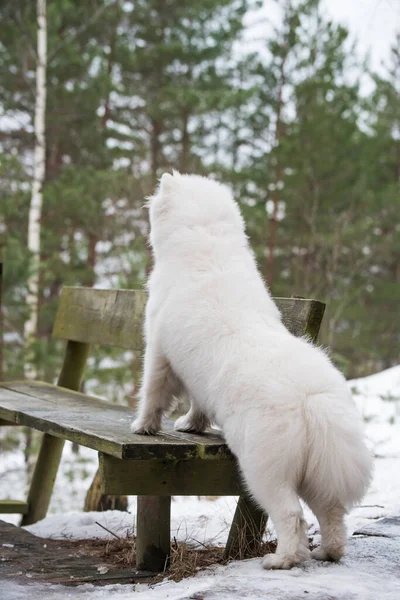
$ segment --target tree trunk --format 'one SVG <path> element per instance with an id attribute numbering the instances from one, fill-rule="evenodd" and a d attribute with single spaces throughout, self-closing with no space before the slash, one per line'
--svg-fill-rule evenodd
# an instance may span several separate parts
<path id="1" fill-rule="evenodd" d="M 30 350 L 37 333 L 38 317 L 40 250 L 40 232 L 43 196 L 42 190 L 45 177 L 45 153 L 46 149 L 45 132 L 46 86 L 47 44 L 46 0 L 37 0 L 37 21 L 38 25 L 37 40 L 36 93 L 34 126 L 35 136 L 34 159 L 34 174 L 29 214 L 28 237 L 28 248 L 31 254 L 31 269 L 27 284 L 28 289 L 27 300 L 29 316 L 24 326 L 24 333 L 25 343 L 28 350 L 25 366 L 25 375 L 29 378 L 36 378 L 37 372 L 33 354 Z"/>
<path id="2" fill-rule="evenodd" d="M 2 306 L 3 284 L 3 270 L 2 253 L 1 234 L 0 230 L 0 381 L 3 381 L 4 377 L 3 368 L 3 310 Z"/>
<path id="3" fill-rule="evenodd" d="M 280 143 L 283 136 L 282 127 L 283 92 L 286 81 L 285 67 L 288 54 L 286 50 L 282 57 L 280 68 L 280 79 L 277 97 L 276 120 L 274 139 L 274 147 L 276 151 L 275 158 L 274 180 L 273 203 L 273 209 L 271 217 L 269 220 L 268 237 L 268 246 L 266 270 L 266 279 L 269 286 L 273 286 L 275 271 L 275 260 L 276 238 L 278 223 L 278 214 L 280 198 L 280 188 L 282 173 L 279 152 Z"/>
<path id="4" fill-rule="evenodd" d="M 38 324 L 39 294 L 40 244 L 40 235 L 43 195 L 42 190 L 45 177 L 45 155 L 46 151 L 45 128 L 46 94 L 47 40 L 46 0 L 37 0 L 37 47 L 35 108 L 34 127 L 35 138 L 34 153 L 34 166 L 33 181 L 29 214 L 27 247 L 31 254 L 30 273 L 27 283 L 28 292 L 26 300 L 28 308 L 28 318 L 24 325 L 24 335 L 26 354 L 24 365 L 25 378 L 35 379 L 37 375 L 37 370 L 33 348 L 33 344 L 37 335 Z M 33 467 L 32 458 L 33 435 L 29 428 L 25 433 L 25 461 L 27 466 L 28 476 Z"/>
<path id="5" fill-rule="evenodd" d="M 182 116 L 182 122 L 181 145 L 180 168 L 181 173 L 184 173 L 188 171 L 189 164 L 190 146 L 190 138 L 188 128 L 188 122 L 189 120 L 188 115 L 185 111 Z"/>
<path id="6" fill-rule="evenodd" d="M 159 163 L 160 161 L 160 152 L 161 150 L 160 137 L 162 130 L 162 124 L 160 120 L 154 119 L 152 121 L 152 128 L 150 144 L 151 154 L 151 183 L 153 190 L 157 183 Z"/>
<path id="7" fill-rule="evenodd" d="M 96 252 L 96 247 L 98 240 L 98 235 L 92 232 L 88 232 L 88 265 L 90 269 L 86 283 L 87 287 L 93 287 L 95 283 L 95 270 L 97 257 Z"/>
<path id="8" fill-rule="evenodd" d="M 4 251 L 6 232 L 6 227 L 4 217 L 0 214 L 0 381 L 4 381 L 4 328 L 3 305 L 3 297 L 4 291 L 3 282 L 4 272 L 3 274 L 4 258 Z"/>
<path id="9" fill-rule="evenodd" d="M 162 131 L 162 121 L 153 118 L 151 123 L 150 154 L 151 176 L 151 188 L 153 194 L 158 180 L 158 172 L 160 160 L 161 147 L 160 138 Z M 152 256 L 149 244 L 145 243 L 144 247 L 146 254 L 146 277 L 148 277 L 152 268 Z M 148 222 L 148 231 L 150 226 Z"/>

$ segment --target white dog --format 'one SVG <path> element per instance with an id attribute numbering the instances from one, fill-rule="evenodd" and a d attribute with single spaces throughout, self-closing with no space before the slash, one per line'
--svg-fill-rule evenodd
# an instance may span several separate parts
<path id="1" fill-rule="evenodd" d="M 268 569 L 289 568 L 307 559 L 310 554 L 305 522 L 299 496 L 309 505 L 320 523 L 322 544 L 311 553 L 314 559 L 339 560 L 344 552 L 346 537 L 344 514 L 363 497 L 371 477 L 371 458 L 363 440 L 362 423 L 342 375 L 332 364 L 324 352 L 304 339 L 293 337 L 282 323 L 280 314 L 263 282 L 248 244 L 240 211 L 228 188 L 202 176 L 163 174 L 158 192 L 150 201 L 151 243 L 155 260 L 155 267 L 148 282 L 149 298 L 146 310 L 145 335 L 147 343 L 138 417 L 131 426 L 134 433 L 154 434 L 160 430 L 162 414 L 170 407 L 173 398 L 187 394 L 192 401 L 188 414 L 176 420 L 175 429 L 182 431 L 203 432 L 213 421 L 221 427 L 228 445 L 237 458 L 250 493 L 272 519 L 278 535 L 277 553 L 264 556 L 263 566 Z"/>

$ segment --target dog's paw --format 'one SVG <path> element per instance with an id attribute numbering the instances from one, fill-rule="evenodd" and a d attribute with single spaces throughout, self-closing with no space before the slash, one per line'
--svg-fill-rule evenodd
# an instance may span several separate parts
<path id="1" fill-rule="evenodd" d="M 160 428 L 157 424 L 150 422 L 143 421 L 143 420 L 139 418 L 134 420 L 130 428 L 132 433 L 143 435 L 154 435 L 158 432 Z"/>
<path id="2" fill-rule="evenodd" d="M 321 546 L 319 546 L 311 551 L 311 557 L 316 560 L 322 561 L 326 561 L 329 560 L 327 553 L 324 550 Z"/>
<path id="3" fill-rule="evenodd" d="M 311 557 L 316 560 L 323 561 L 328 561 L 335 562 L 340 560 L 344 554 L 344 548 L 341 547 L 334 550 L 327 551 L 321 546 L 318 547 L 311 551 Z"/>
<path id="4" fill-rule="evenodd" d="M 290 569 L 295 566 L 307 559 L 304 557 L 300 557 L 296 555 L 290 555 L 278 554 L 268 554 L 264 556 L 262 561 L 262 565 L 264 569 Z"/>
<path id="5" fill-rule="evenodd" d="M 189 419 L 187 415 L 183 415 L 185 416 L 180 417 L 175 421 L 174 426 L 175 431 L 194 433 L 202 433 L 206 430 L 207 424 L 204 420 L 200 419 L 198 421 L 191 419 Z"/>

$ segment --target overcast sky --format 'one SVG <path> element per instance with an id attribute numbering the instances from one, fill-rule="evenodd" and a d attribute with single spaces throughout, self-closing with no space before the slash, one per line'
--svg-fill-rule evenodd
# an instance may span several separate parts
<path id="1" fill-rule="evenodd" d="M 400 0 L 321 0 L 321 11 L 322 15 L 346 26 L 350 34 L 350 42 L 355 41 L 361 59 L 369 55 L 370 60 L 369 64 L 373 71 L 382 73 L 382 62 L 384 61 L 388 64 L 390 49 L 394 42 L 396 32 L 400 32 Z M 272 34 L 274 27 L 279 26 L 281 19 L 282 0 L 263 0 L 262 8 L 254 13 L 250 13 L 246 23 L 248 27 L 244 45 L 239 45 L 239 53 L 242 48 L 252 51 L 265 52 L 265 40 Z M 366 94 L 370 93 L 373 84 L 367 73 L 361 80 L 361 93 Z"/>
<path id="2" fill-rule="evenodd" d="M 400 31 L 400 0 L 322 0 L 321 9 L 322 14 L 329 17 L 336 22 L 340 22 L 348 28 L 352 40 L 357 39 L 359 52 L 362 57 L 370 53 L 371 66 L 375 71 L 380 69 L 382 61 L 389 57 L 390 47 L 394 41 L 396 31 Z M 250 16 L 247 23 L 250 27 L 247 46 L 261 51 L 271 25 L 279 25 L 281 12 L 280 13 L 281 0 L 264 0 L 262 9 L 255 15 Z"/>
<path id="3" fill-rule="evenodd" d="M 364 53 L 370 50 L 371 62 L 374 69 L 378 69 L 382 60 L 387 59 L 396 31 L 400 31 L 400 0 L 323 0 L 323 5 L 328 14 L 335 20 L 347 26 L 352 34 L 358 38 L 360 51 Z"/>

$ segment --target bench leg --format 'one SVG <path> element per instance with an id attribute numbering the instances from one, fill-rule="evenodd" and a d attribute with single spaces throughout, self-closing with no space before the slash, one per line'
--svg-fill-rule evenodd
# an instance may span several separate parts
<path id="1" fill-rule="evenodd" d="M 240 559 L 251 556 L 258 552 L 267 523 L 268 515 L 255 504 L 251 497 L 247 495 L 244 495 L 239 498 L 225 549 L 225 559 Z"/>
<path id="2" fill-rule="evenodd" d="M 168 565 L 170 554 L 170 517 L 171 497 L 167 496 L 138 496 L 137 501 L 137 525 L 136 548 L 136 565 L 139 570 L 158 572 L 163 572 Z"/>
<path id="3" fill-rule="evenodd" d="M 42 519 L 46 516 L 63 449 L 64 445 L 64 440 L 52 436 L 48 434 L 44 434 L 42 439 L 39 453 L 33 475 L 28 496 L 28 512 L 22 517 L 21 526 L 32 524 Z"/>
<path id="4" fill-rule="evenodd" d="M 65 441 L 45 433 L 42 439 L 41 446 L 33 475 L 28 497 L 29 508 L 21 523 L 22 526 L 32 524 L 42 519 L 46 516 L 52 493 Z M 63 365 L 57 385 L 75 391 L 79 391 L 86 362 L 90 349 L 90 344 L 73 341 L 68 341 Z"/>

